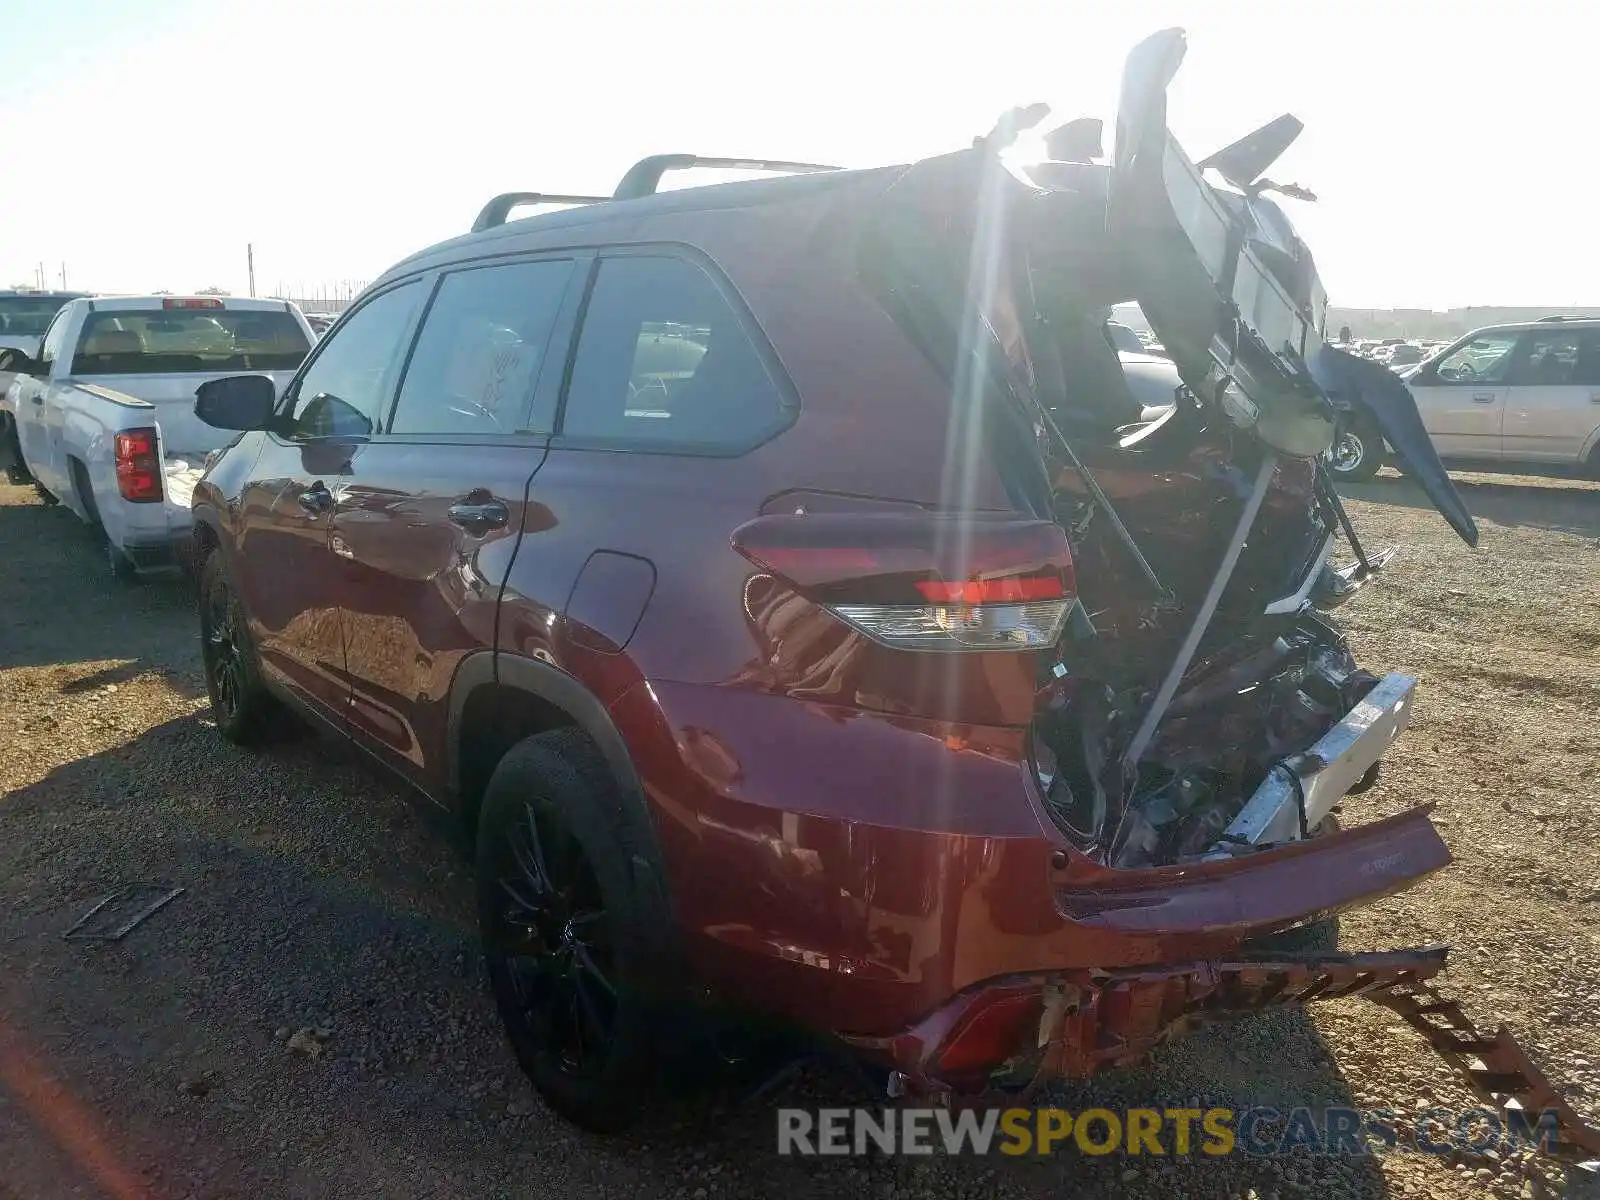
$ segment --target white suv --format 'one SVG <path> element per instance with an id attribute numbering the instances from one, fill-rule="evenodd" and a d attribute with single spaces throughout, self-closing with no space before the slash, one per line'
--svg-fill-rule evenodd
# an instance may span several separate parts
<path id="1" fill-rule="evenodd" d="M 1534 322 L 1490 327 L 1467 334 L 1408 374 L 1405 379 L 1441 459 L 1600 469 L 1600 318 L 1550 318 Z M 1329 459 L 1336 475 L 1348 479 L 1370 478 L 1381 461 L 1382 442 L 1358 421 L 1341 437 Z"/>

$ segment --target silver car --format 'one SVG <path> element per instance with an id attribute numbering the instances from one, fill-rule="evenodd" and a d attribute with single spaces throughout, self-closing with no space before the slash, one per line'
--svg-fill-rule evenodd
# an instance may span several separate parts
<path id="1" fill-rule="evenodd" d="M 1440 457 L 1477 463 L 1582 469 L 1600 474 L 1600 318 L 1552 318 L 1541 321 L 1483 328 L 1465 336 L 1403 375 Z M 1356 420 L 1342 432 L 1329 457 L 1334 475 L 1349 480 L 1369 479 L 1382 463 L 1382 438 Z"/>

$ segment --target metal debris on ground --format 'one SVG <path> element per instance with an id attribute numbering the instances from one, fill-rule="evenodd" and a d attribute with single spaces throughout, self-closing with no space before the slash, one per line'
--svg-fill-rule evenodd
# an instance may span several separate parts
<path id="1" fill-rule="evenodd" d="M 1588 1173 L 1600 1173 L 1600 1130 L 1582 1118 L 1525 1053 L 1506 1025 L 1501 1024 L 1493 1038 L 1482 1035 L 1457 1003 L 1420 978 L 1367 992 L 1367 998 L 1396 1013 L 1427 1040 L 1433 1049 L 1463 1077 L 1476 1096 L 1499 1111 L 1519 1109 L 1536 1120 L 1541 1113 L 1553 1113 L 1558 1123 L 1558 1141 L 1552 1156 L 1576 1164 Z"/>
<path id="2" fill-rule="evenodd" d="M 161 883 L 136 882 L 124 885 L 98 901 L 64 933 L 65 940 L 114 942 L 121 940 L 139 925 L 185 891 L 185 887 Z"/>

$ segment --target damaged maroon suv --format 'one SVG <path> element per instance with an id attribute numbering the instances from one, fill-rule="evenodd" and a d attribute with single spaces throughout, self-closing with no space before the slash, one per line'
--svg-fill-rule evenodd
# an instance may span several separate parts
<path id="1" fill-rule="evenodd" d="M 1016 109 L 969 149 L 904 166 L 857 170 L 662 155 L 636 164 L 610 198 L 513 193 L 491 200 L 471 232 L 400 262 L 340 318 L 280 397 L 262 376 L 204 384 L 196 410 L 210 424 L 243 431 L 195 490 L 204 661 L 219 730 L 239 743 L 264 737 L 288 709 L 350 737 L 474 831 L 488 972 L 518 1060 L 553 1108 L 590 1127 L 620 1126 L 685 1011 L 756 1014 L 875 1063 L 898 1094 L 980 1096 L 1135 1059 L 1197 1020 L 1359 991 L 1399 1009 L 1449 1054 L 1479 1053 L 1501 1091 L 1543 1087 L 1509 1040 L 1477 1039 L 1427 987 L 1443 951 L 1340 955 L 1329 939 L 1333 914 L 1408 887 L 1450 860 L 1424 809 L 1365 824 L 1353 802 L 1412 713 L 1415 680 L 1363 672 L 1328 616 L 1384 563 L 1361 546 L 1322 465 L 1342 406 L 1363 411 L 1466 540 L 1477 535 L 1395 377 L 1322 342 L 1325 298 L 1309 255 L 1262 177 L 1300 127 L 1283 117 L 1197 166 L 1168 134 L 1164 100 L 1184 39 L 1168 30 L 1131 55 L 1110 158 L 1094 120 L 1040 132 L 1041 109 Z M 1105 311 L 1137 300 L 1172 359 L 1160 396 L 1107 339 Z M 664 171 L 708 165 L 776 171 L 776 178 L 657 192 Z M 513 206 L 555 201 L 565 209 L 507 223 Z"/>

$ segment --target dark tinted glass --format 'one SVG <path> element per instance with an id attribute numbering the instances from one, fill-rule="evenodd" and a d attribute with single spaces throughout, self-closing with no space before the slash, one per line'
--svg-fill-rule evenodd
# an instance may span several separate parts
<path id="1" fill-rule="evenodd" d="M 603 261 L 587 307 L 562 420 L 562 434 L 620 443 L 734 450 L 753 444 L 782 424 L 783 398 L 728 301 L 702 269 L 676 258 L 621 257 Z"/>
<path id="2" fill-rule="evenodd" d="M 87 315 L 80 333 L 72 366 L 74 374 L 174 374 L 211 372 L 293 370 L 299 366 L 311 346 L 307 335 L 289 311 L 174 310 L 141 311 L 104 310 Z"/>
<path id="3" fill-rule="evenodd" d="M 569 260 L 509 264 L 454 272 L 444 278 L 426 317 L 403 382 L 390 432 L 425 434 L 506 434 L 520 429 L 573 267 Z"/>

